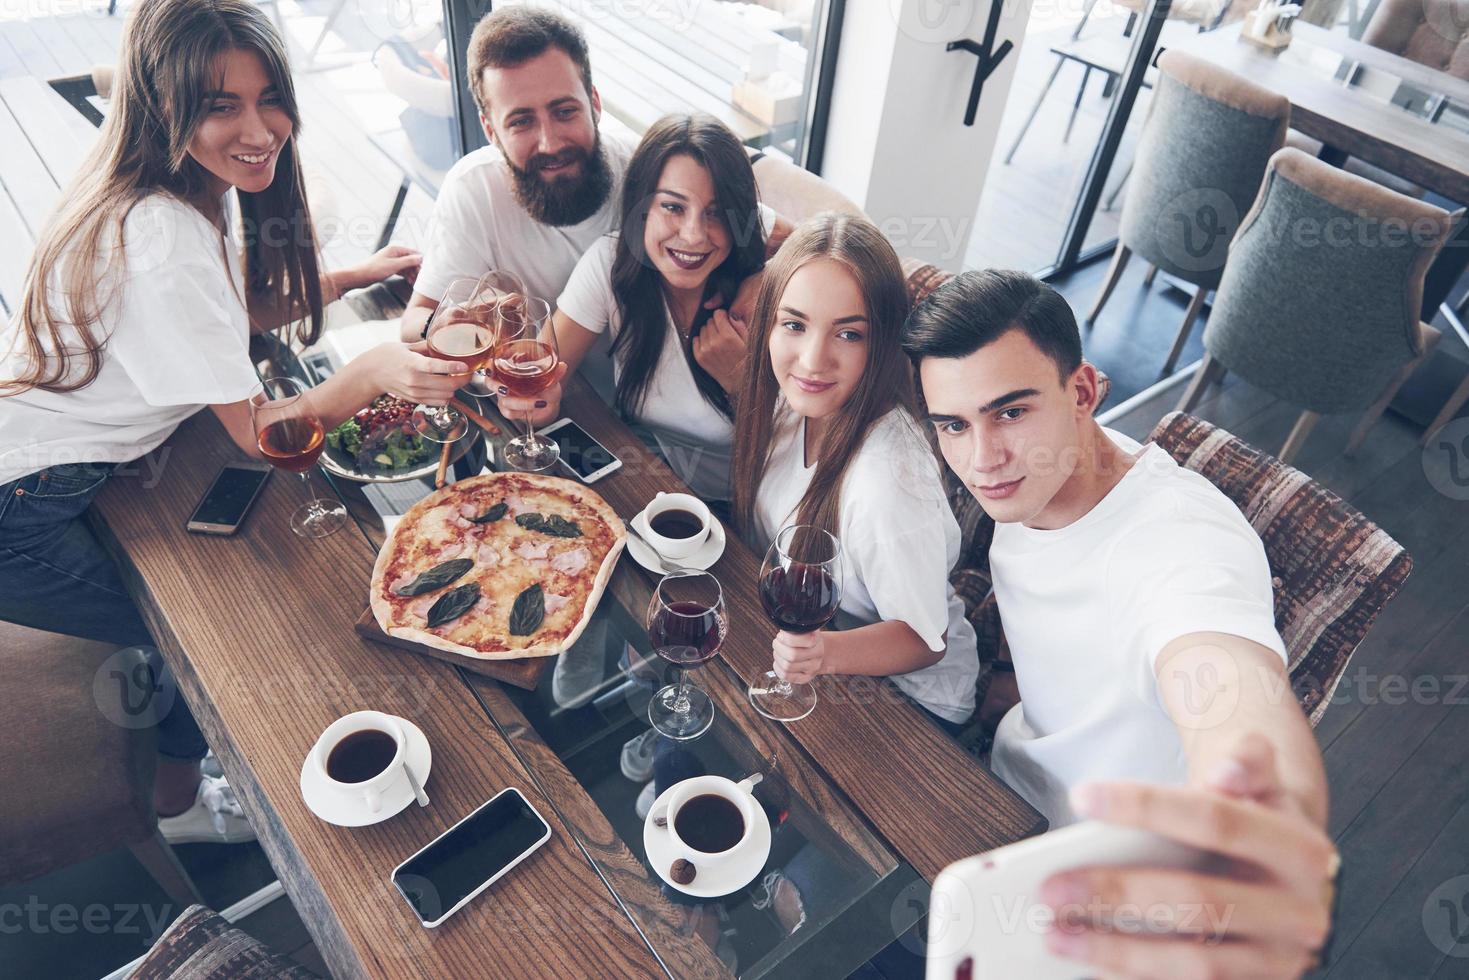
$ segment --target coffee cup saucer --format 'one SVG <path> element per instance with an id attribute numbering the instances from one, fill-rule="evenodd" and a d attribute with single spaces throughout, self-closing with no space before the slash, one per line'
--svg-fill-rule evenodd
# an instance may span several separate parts
<path id="1" fill-rule="evenodd" d="M 704 544 L 691 555 L 681 558 L 662 558 L 662 560 L 681 567 L 703 570 L 713 565 L 722 555 L 727 543 L 725 528 L 717 518 L 711 520 L 709 534 Z M 666 573 L 660 562 L 660 554 L 653 548 L 635 536 L 629 535 L 626 542 L 627 550 L 636 562 L 649 571 L 660 576 Z M 640 529 L 647 526 L 641 512 L 634 520 Z"/>
<path id="2" fill-rule="evenodd" d="M 415 801 L 415 795 L 406 777 L 400 779 L 382 794 L 381 809 L 373 814 L 361 798 L 353 799 L 345 792 L 329 784 L 312 763 L 309 751 L 300 773 L 300 787 L 304 802 L 317 817 L 334 825 L 346 827 L 368 826 L 390 819 Z M 427 784 L 432 761 L 429 743 L 423 732 L 412 721 L 398 717 L 406 736 L 405 761 L 422 786 Z"/>
<path id="3" fill-rule="evenodd" d="M 750 836 L 735 854 L 708 868 L 697 867 L 694 881 L 687 885 L 674 882 L 670 876 L 672 864 L 681 857 L 666 826 L 655 825 L 653 815 L 667 812 L 667 805 L 675 784 L 656 798 L 644 823 L 644 845 L 648 861 L 660 878 L 677 891 L 698 898 L 718 898 L 740 890 L 756 879 L 762 872 L 771 850 L 772 830 L 763 808 L 757 802 L 753 809 L 755 816 Z"/>

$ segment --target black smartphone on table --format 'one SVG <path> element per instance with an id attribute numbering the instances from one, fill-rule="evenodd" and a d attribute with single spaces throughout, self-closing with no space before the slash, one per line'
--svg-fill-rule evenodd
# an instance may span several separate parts
<path id="1" fill-rule="evenodd" d="M 273 467 L 263 462 L 240 462 L 227 464 L 219 473 L 196 507 L 185 526 L 189 532 L 217 535 L 231 535 L 237 531 L 248 511 L 269 477 Z"/>
<path id="2" fill-rule="evenodd" d="M 392 873 L 393 882 L 425 927 L 434 929 L 545 843 L 551 835 L 551 827 L 518 789 L 510 786 L 476 809 L 397 867 Z"/>

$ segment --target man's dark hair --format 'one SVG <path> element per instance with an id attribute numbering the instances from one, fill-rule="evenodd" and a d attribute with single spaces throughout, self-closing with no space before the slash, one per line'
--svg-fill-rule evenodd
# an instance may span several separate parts
<path id="1" fill-rule="evenodd" d="M 467 54 L 468 81 L 476 102 L 482 112 L 488 111 L 483 85 L 483 73 L 486 68 L 515 68 L 554 47 L 564 52 L 578 69 L 589 97 L 593 87 L 587 42 L 581 30 L 568 19 L 546 10 L 528 6 L 507 6 L 485 15 L 477 24 L 470 38 Z"/>
<path id="2" fill-rule="evenodd" d="M 1063 383 L 1083 362 L 1079 328 L 1069 305 L 1053 288 L 1026 273 L 1009 270 L 982 270 L 957 274 L 918 305 L 908 317 L 903 330 L 902 347 L 917 365 L 925 357 L 962 358 L 993 342 L 1012 329 L 1021 331 L 1056 364 Z"/>

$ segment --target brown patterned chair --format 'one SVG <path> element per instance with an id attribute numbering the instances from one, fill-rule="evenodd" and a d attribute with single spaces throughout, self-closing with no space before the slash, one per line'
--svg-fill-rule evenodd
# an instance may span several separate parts
<path id="1" fill-rule="evenodd" d="M 254 938 L 233 927 L 215 912 L 201 905 L 193 905 L 169 926 L 130 976 L 130 980 L 318 980 L 317 975 L 301 965 L 274 952 Z"/>
<path id="2" fill-rule="evenodd" d="M 1398 592 L 1413 568 L 1411 556 L 1397 541 L 1351 505 L 1304 474 L 1216 426 L 1187 414 L 1173 412 L 1161 419 L 1149 437 L 1185 467 L 1205 476 L 1240 508 L 1262 540 L 1273 575 L 1276 624 L 1287 649 L 1292 686 L 1313 727 L 1319 722 L 1352 656 L 1380 612 Z"/>

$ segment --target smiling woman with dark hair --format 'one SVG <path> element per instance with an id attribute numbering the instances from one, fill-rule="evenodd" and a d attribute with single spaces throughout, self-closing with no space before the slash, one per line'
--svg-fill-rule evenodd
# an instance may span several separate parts
<path id="1" fill-rule="evenodd" d="M 695 114 L 666 116 L 649 128 L 630 162 L 622 189 L 620 231 L 598 240 L 578 264 L 559 299 L 553 326 L 566 371 L 575 370 L 601 334 L 611 331 L 616 408 L 658 448 L 675 472 L 704 500 L 729 499 L 730 446 L 733 435 L 732 396 L 742 380 L 744 329 L 723 309 L 711 309 L 711 301 L 731 299 L 744 281 L 762 268 L 773 213 L 759 204 L 753 171 L 746 152 L 733 133 L 713 117 Z M 531 409 L 537 421 L 554 418 L 562 391 L 558 385 L 542 394 L 539 408 L 523 400 L 503 398 L 504 407 L 516 415 Z"/>

